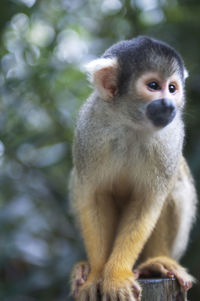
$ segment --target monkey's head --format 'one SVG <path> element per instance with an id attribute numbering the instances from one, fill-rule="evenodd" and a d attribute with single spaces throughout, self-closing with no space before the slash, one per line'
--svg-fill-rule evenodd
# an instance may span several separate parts
<path id="1" fill-rule="evenodd" d="M 184 84 L 187 73 L 182 59 L 176 51 L 168 45 L 164 43 L 144 36 L 120 42 L 107 49 L 102 57 L 93 61 L 86 66 L 89 73 L 90 79 L 94 85 L 100 98 L 104 101 L 108 102 L 128 118 L 132 120 L 135 124 L 141 128 L 148 126 L 159 129 L 165 127 L 175 118 L 176 114 L 180 114 L 184 104 Z"/>

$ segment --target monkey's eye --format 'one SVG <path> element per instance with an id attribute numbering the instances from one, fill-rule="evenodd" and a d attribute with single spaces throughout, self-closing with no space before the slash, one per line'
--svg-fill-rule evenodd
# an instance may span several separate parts
<path id="1" fill-rule="evenodd" d="M 160 90 L 161 89 L 157 82 L 153 81 L 151 83 L 150 81 L 147 85 L 149 89 L 150 88 L 152 90 Z"/>
<path id="2" fill-rule="evenodd" d="M 171 84 L 169 86 L 169 92 L 171 93 L 175 93 L 176 89 L 175 85 Z"/>

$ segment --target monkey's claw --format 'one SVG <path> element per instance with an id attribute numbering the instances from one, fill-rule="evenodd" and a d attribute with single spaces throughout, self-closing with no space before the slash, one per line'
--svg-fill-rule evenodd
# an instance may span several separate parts
<path id="1" fill-rule="evenodd" d="M 90 271 L 90 268 L 88 262 L 84 261 L 77 263 L 74 267 L 71 276 L 71 293 L 74 298 L 77 299 L 79 290 L 80 288 L 86 281 Z"/>
<path id="2" fill-rule="evenodd" d="M 165 277 L 173 278 L 175 277 L 183 288 L 186 291 L 190 289 L 195 281 L 195 280 L 192 276 L 188 274 L 185 268 L 184 268 L 175 261 L 173 259 L 166 257 L 162 256 L 164 257 L 160 257 L 152 258 L 148 260 L 144 263 L 139 266 L 136 270 L 136 274 L 137 274 L 141 277 L 147 277 L 157 275 Z"/>

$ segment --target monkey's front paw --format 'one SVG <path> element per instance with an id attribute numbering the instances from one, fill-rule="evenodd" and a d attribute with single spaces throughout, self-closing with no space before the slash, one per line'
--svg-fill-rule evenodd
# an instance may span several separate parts
<path id="1" fill-rule="evenodd" d="M 176 278 L 181 286 L 182 286 L 185 291 L 189 290 L 192 286 L 193 282 L 195 282 L 195 280 L 192 276 L 188 274 L 185 268 L 184 268 L 180 265 L 174 260 L 170 258 L 162 256 L 159 257 L 151 258 L 139 266 L 135 271 L 140 277 L 148 277 L 154 275 L 158 275 L 171 278 Z"/>
<path id="2" fill-rule="evenodd" d="M 112 277 L 105 279 L 104 278 L 102 293 L 103 297 L 102 300 L 105 301 L 117 301 L 115 300 L 122 301 L 140 301 L 141 299 L 141 288 L 140 286 L 135 280 L 132 273 L 131 274 L 124 277 L 112 278 Z"/>
<path id="3" fill-rule="evenodd" d="M 80 287 L 77 298 L 78 300 L 79 301 L 96 301 L 100 300 L 101 293 L 100 295 L 101 287 L 101 283 L 102 283 L 101 279 L 95 279 L 92 281 L 93 280 L 88 280 L 85 284 Z"/>
<path id="4" fill-rule="evenodd" d="M 81 261 L 83 262 L 78 262 L 74 267 L 71 274 L 71 295 L 76 299 L 77 299 L 79 290 L 81 286 L 85 283 L 88 277 L 90 270 L 89 263 L 85 261 Z"/>

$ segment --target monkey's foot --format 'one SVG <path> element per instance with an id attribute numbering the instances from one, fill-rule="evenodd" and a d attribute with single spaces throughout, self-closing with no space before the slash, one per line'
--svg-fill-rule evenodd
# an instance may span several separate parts
<path id="1" fill-rule="evenodd" d="M 140 265 L 139 266 L 135 271 L 136 275 L 140 277 L 160 276 L 172 278 L 176 278 L 185 291 L 189 290 L 192 286 L 192 285 L 195 281 L 195 280 L 192 276 L 188 274 L 185 268 L 184 268 L 180 265 L 174 260 L 170 258 L 162 256 L 158 257 L 157 257 L 149 259 L 145 262 Z"/>
<path id="2" fill-rule="evenodd" d="M 102 294 L 102 301 L 112 301 L 116 300 L 121 301 L 140 301 L 141 299 L 141 288 L 137 281 L 136 283 L 134 276 L 133 278 L 133 274 L 132 275 L 128 275 L 128 277 L 116 279 L 110 278 L 104 280 Z"/>
<path id="3" fill-rule="evenodd" d="M 89 263 L 85 261 L 81 261 L 83 262 L 78 262 L 73 268 L 71 275 L 71 293 L 74 298 L 77 299 L 79 290 L 80 288 L 86 281 L 90 271 Z"/>

